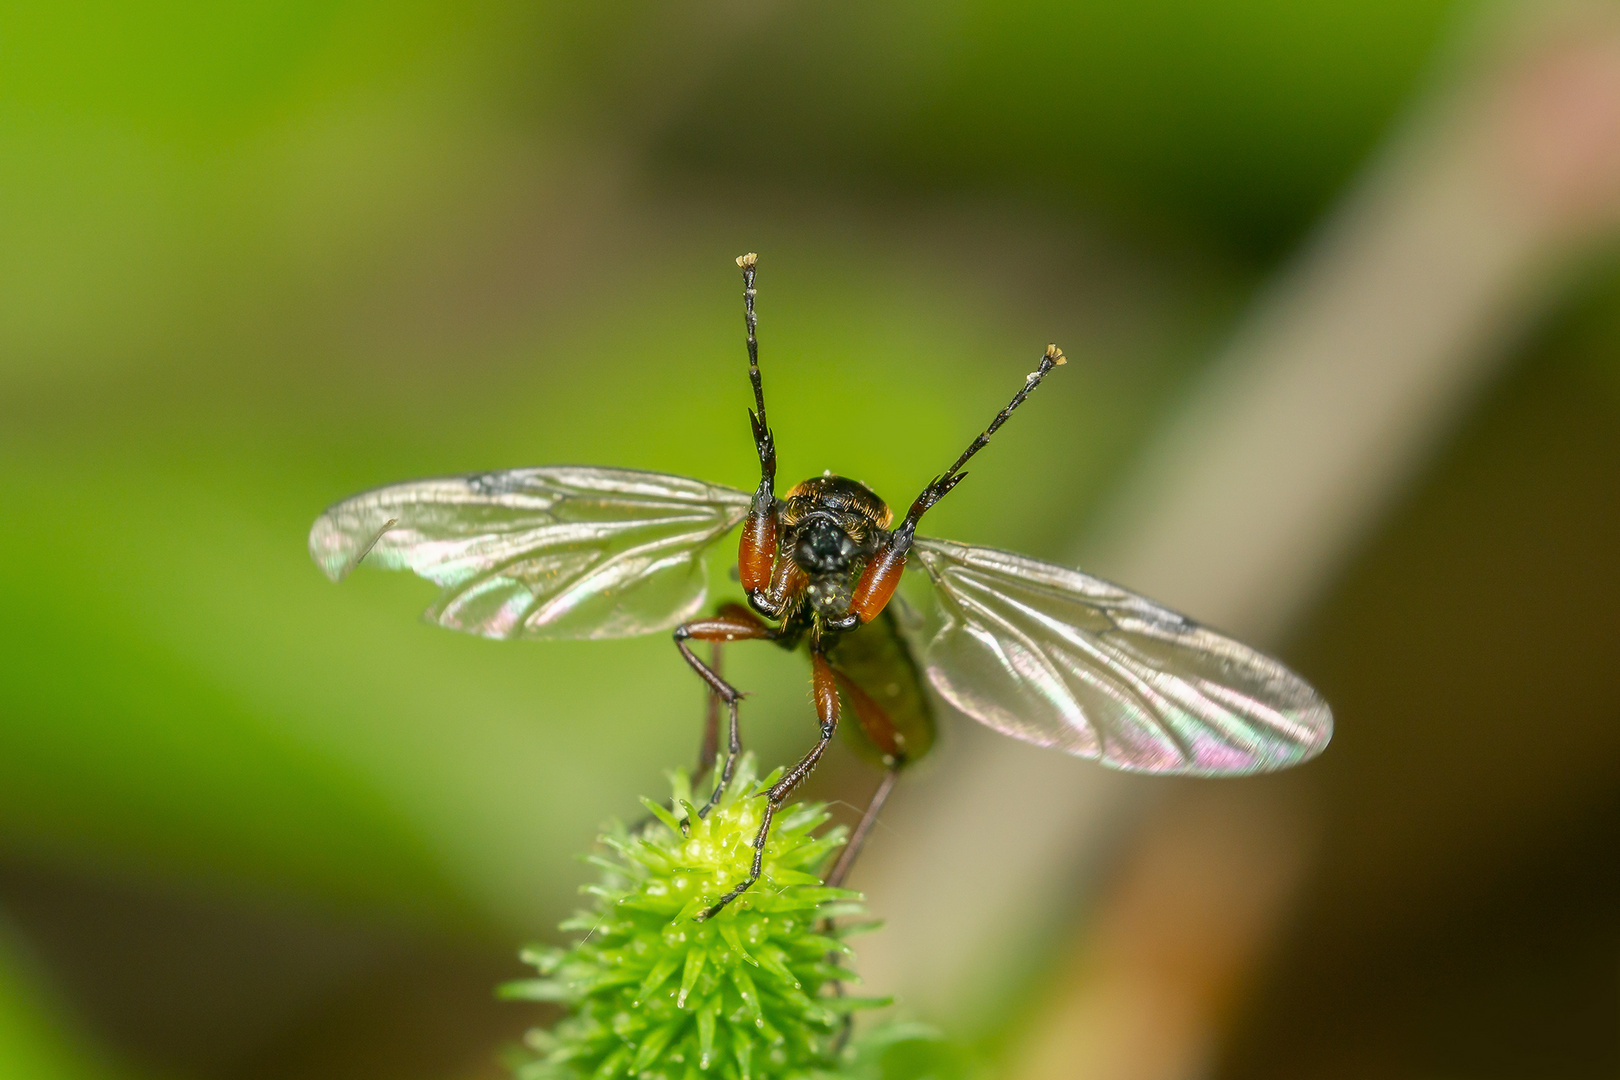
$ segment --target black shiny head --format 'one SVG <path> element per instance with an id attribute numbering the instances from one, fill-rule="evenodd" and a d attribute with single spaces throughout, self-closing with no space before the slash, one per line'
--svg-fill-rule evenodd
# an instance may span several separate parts
<path id="1" fill-rule="evenodd" d="M 795 540 L 792 552 L 795 563 L 808 574 L 815 576 L 843 571 L 860 552 L 858 545 L 831 517 L 816 515 L 805 520 L 795 532 Z"/>
<path id="2" fill-rule="evenodd" d="M 844 573 L 874 553 L 893 514 L 877 495 L 859 482 L 829 474 L 803 481 L 788 492 L 781 515 L 787 549 L 798 567 L 812 577 Z"/>

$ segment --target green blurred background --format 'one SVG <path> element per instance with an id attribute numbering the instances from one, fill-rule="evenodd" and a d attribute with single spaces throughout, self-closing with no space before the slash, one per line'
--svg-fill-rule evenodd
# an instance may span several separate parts
<path id="1" fill-rule="evenodd" d="M 1541 31 L 1483 32 L 1496 9 L 1437 0 L 850 3 L 67 3 L 0 6 L 0 596 L 10 617 L 0 639 L 0 1077 L 483 1077 L 534 1014 L 490 999 L 520 940 L 549 934 L 587 875 L 571 856 L 695 751 L 703 695 L 666 641 L 497 645 L 424 626 L 425 583 L 370 573 L 333 588 L 304 554 L 307 526 L 329 501 L 392 479 L 515 465 L 572 462 L 652 468 L 752 486 L 736 254 L 760 251 L 760 350 L 786 479 L 834 468 L 903 503 L 991 416 L 1051 339 L 1073 360 L 975 464 L 974 478 L 930 517 L 933 532 L 1068 560 L 1249 310 L 1414 110 L 1493 50 Z M 1428 447 L 1278 648 L 1335 702 L 1341 734 L 1308 783 L 1321 826 L 1294 900 L 1274 914 L 1212 1030 L 1199 1076 L 1612 1076 L 1620 1065 L 1620 805 L 1613 612 L 1620 595 L 1620 292 L 1599 212 L 1561 230 L 1530 317 L 1492 344 L 1508 361 L 1434 425 Z M 964 1036 L 955 1070 L 1019 1074 L 1044 999 L 1061 999 L 1095 905 L 1078 905 L 1045 965 L 1023 963 L 994 1033 Z M 751 744 L 771 763 L 797 752 L 810 733 L 798 660 L 736 652 Z M 871 779 L 840 756 L 810 794 L 859 802 Z M 1127 1060 L 1112 1076 L 1173 1075 Z"/>

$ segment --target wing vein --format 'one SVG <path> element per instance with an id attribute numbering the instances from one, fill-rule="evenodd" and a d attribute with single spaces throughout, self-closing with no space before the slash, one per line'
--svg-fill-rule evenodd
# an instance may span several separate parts
<path id="1" fill-rule="evenodd" d="M 1135 594 L 1082 573 L 1003 551 L 920 537 L 915 544 L 935 601 L 931 617 L 912 633 L 930 683 L 960 711 L 1015 737 L 1063 749 L 1126 770 L 1204 775 L 1255 772 L 1285 767 L 1319 753 L 1331 736 L 1331 713 L 1316 691 L 1280 663 Z"/>
<path id="2" fill-rule="evenodd" d="M 371 564 L 412 571 L 439 584 L 442 591 L 425 615 L 442 626 L 492 637 L 588 638 L 625 636 L 667 629 L 701 605 L 707 588 L 705 552 L 743 517 L 751 496 L 734 489 L 665 474 L 586 467 L 546 467 L 416 481 L 362 493 L 331 508 L 318 519 L 310 532 L 310 553 L 328 574 L 338 580 L 372 550 Z"/>

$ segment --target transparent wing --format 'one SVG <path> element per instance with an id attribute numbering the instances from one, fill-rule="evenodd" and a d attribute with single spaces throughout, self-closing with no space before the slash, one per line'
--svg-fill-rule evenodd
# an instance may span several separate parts
<path id="1" fill-rule="evenodd" d="M 1282 664 L 1135 594 L 1089 575 L 998 550 L 918 537 L 913 550 L 932 584 L 937 610 L 912 629 L 930 682 L 958 710 L 1008 735 L 1131 771 L 1201 775 L 1263 772 L 1289 767 L 1320 753 L 1332 735 L 1332 715 L 1322 696 Z"/>
<path id="2" fill-rule="evenodd" d="M 694 614 L 703 604 L 707 583 L 705 550 L 745 517 L 751 496 L 737 490 L 681 477 L 641 471 L 582 467 L 543 467 L 405 482 L 359 494 L 330 507 L 312 526 L 309 553 L 329 578 L 340 580 L 362 562 L 390 569 L 409 569 L 445 589 L 425 617 L 449 628 L 496 638 L 614 638 L 667 629 Z"/>

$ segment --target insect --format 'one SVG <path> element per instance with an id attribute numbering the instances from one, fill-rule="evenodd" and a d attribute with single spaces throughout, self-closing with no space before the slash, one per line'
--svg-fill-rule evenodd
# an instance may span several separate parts
<path id="1" fill-rule="evenodd" d="M 494 638 L 605 639 L 673 629 L 675 646 L 711 692 L 697 778 L 721 768 L 702 816 L 716 805 L 740 755 L 739 691 L 722 676 L 720 645 L 762 640 L 809 653 L 819 739 L 767 792 L 749 875 L 702 913 L 709 918 L 757 880 L 774 812 L 817 765 L 847 713 L 856 748 L 885 768 L 883 780 L 828 880 L 840 882 L 901 770 L 927 752 L 935 731 L 930 689 L 955 709 L 1010 736 L 1134 772 L 1209 776 L 1266 772 L 1295 765 L 1321 752 L 1332 735 L 1332 713 L 1320 694 L 1279 662 L 1138 595 L 1083 573 L 1012 553 L 916 534 L 922 517 L 965 478 L 964 466 L 1065 357 L 1053 344 L 1010 401 L 950 467 L 924 487 L 897 526 L 885 502 L 863 484 L 828 473 L 777 494 L 775 440 L 766 415 L 756 332 L 756 255 L 741 256 L 749 375 L 755 404 L 749 416 L 762 479 L 752 493 L 673 475 L 595 467 L 538 467 L 406 482 L 358 494 L 327 509 L 310 530 L 309 552 L 328 577 L 339 581 L 364 560 L 388 569 L 408 569 L 443 586 L 425 617 L 446 627 Z M 705 618 L 706 552 L 741 524 L 736 572 L 748 604 L 727 603 Z M 908 569 L 930 587 L 920 613 L 894 596 Z M 719 706 L 727 711 L 727 743 L 720 761 Z M 695 654 L 693 642 L 712 643 L 708 661 Z"/>

